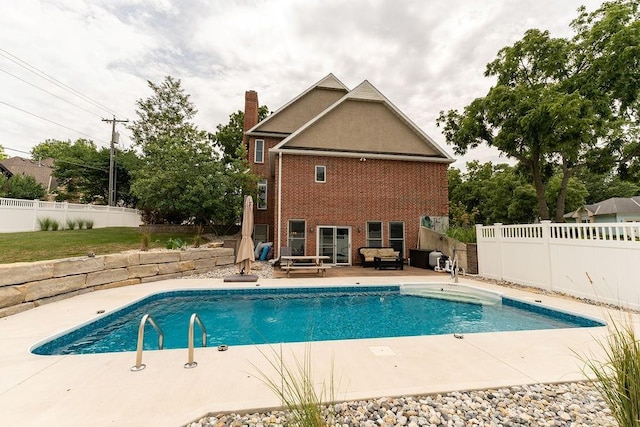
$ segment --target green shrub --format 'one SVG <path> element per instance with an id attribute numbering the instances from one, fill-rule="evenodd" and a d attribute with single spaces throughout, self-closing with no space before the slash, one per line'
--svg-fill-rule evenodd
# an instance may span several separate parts
<path id="1" fill-rule="evenodd" d="M 78 219 L 77 222 L 78 228 L 79 230 L 83 228 L 85 225 L 85 220 L 83 219 Z"/>
<path id="2" fill-rule="evenodd" d="M 94 221 L 89 219 L 84 221 L 86 222 L 85 223 L 86 229 L 92 229 L 94 225 Z"/>
<path id="3" fill-rule="evenodd" d="M 51 230 L 53 231 L 57 231 L 60 227 L 60 223 L 56 220 L 52 220 L 51 223 Z"/>
<path id="4" fill-rule="evenodd" d="M 67 229 L 70 230 L 74 230 L 77 224 L 76 220 L 68 219 L 66 221 Z"/>
<path id="5" fill-rule="evenodd" d="M 166 248 L 169 249 L 180 249 L 186 246 L 185 242 L 184 242 L 179 238 L 171 238 L 167 241 Z"/>
<path id="6" fill-rule="evenodd" d="M 445 234 L 449 237 L 464 243 L 476 243 L 476 231 L 475 227 L 451 227 L 447 229 Z"/>

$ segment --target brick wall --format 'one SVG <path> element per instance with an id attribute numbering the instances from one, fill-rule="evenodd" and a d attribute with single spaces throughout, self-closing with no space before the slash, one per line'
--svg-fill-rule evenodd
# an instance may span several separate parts
<path id="1" fill-rule="evenodd" d="M 283 140 L 280 138 L 262 138 L 250 137 L 248 143 L 248 160 L 252 168 L 253 173 L 262 178 L 268 180 L 267 206 L 267 210 L 257 210 L 257 201 L 254 202 L 254 224 L 265 224 L 269 225 L 269 241 L 274 241 L 275 211 L 276 201 L 275 182 L 275 177 L 271 175 L 269 154 L 268 150 L 274 147 Z M 255 139 L 261 139 L 265 141 L 265 148 L 264 163 L 254 163 L 255 153 Z"/>
<path id="2" fill-rule="evenodd" d="M 283 162 L 281 245 L 286 246 L 288 219 L 303 219 L 307 221 L 307 231 L 306 248 L 307 254 L 314 254 L 316 245 L 316 226 L 322 225 L 352 226 L 352 263 L 357 262 L 356 252 L 358 247 L 366 245 L 366 221 L 383 221 L 383 244 L 388 246 L 388 221 L 401 221 L 405 223 L 405 251 L 416 246 L 420 215 L 448 216 L 447 164 L 375 159 L 362 160 L 355 158 L 289 155 L 284 154 Z M 326 165 L 326 183 L 315 183 L 315 165 Z"/>

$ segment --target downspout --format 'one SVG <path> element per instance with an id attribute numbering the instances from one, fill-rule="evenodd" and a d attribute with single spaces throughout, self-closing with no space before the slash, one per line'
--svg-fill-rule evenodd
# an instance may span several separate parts
<path id="1" fill-rule="evenodd" d="M 277 189 L 278 207 L 277 218 L 277 222 L 278 234 L 277 239 L 278 257 L 282 256 L 280 255 L 281 242 L 281 203 L 282 197 L 281 192 L 282 170 L 282 152 L 278 152 L 278 170 Z"/>

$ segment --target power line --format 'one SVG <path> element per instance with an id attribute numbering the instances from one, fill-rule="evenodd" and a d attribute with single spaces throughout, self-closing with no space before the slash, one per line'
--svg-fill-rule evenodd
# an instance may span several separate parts
<path id="1" fill-rule="evenodd" d="M 94 137 L 85 133 L 69 127 L 61 124 L 49 119 L 43 117 L 28 111 L 5 102 L 0 100 L 0 104 L 3 104 L 7 106 L 15 109 L 43 120 L 56 125 L 88 137 L 93 140 L 99 141 L 109 145 L 109 142 Z"/>
<path id="2" fill-rule="evenodd" d="M 15 75 L 7 71 L 0 68 L 0 72 L 3 72 L 29 85 L 61 100 L 82 110 L 96 116 L 101 118 L 100 115 L 74 103 L 42 88 L 34 84 Z"/>
<path id="3" fill-rule="evenodd" d="M 0 55 L 15 63 L 21 67 L 43 79 L 48 81 L 82 99 L 96 106 L 110 114 L 123 117 L 124 116 L 116 113 L 116 112 L 100 103 L 85 95 L 73 88 L 60 81 L 25 61 L 10 53 L 4 49 L 0 48 Z"/>
<path id="4" fill-rule="evenodd" d="M 78 166 L 81 166 L 86 168 L 98 170 L 104 172 L 108 172 L 108 170 L 106 169 L 96 167 L 85 164 L 70 161 L 70 160 L 61 159 L 57 158 L 52 158 L 57 162 L 59 162 L 66 163 Z M 32 155 L 32 153 L 21 150 L 15 149 L 8 147 L 2 147 L 6 150 L 11 151 Z"/>

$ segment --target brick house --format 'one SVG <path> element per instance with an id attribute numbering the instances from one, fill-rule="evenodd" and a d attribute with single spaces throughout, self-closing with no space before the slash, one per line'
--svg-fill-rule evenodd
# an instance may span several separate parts
<path id="1" fill-rule="evenodd" d="M 367 80 L 351 90 L 330 73 L 259 123 L 257 92 L 249 91 L 245 94 L 244 140 L 253 172 L 261 178 L 254 210 L 254 242 L 273 241 L 276 258 L 281 247 L 289 247 L 294 255 L 328 255 L 331 264 L 348 265 L 359 263 L 357 249 L 362 246 L 393 246 L 406 258 L 409 250 L 416 247 L 421 218 L 425 216 L 442 224 L 448 224 L 448 195 L 447 168 L 454 160 L 373 86 Z"/>

